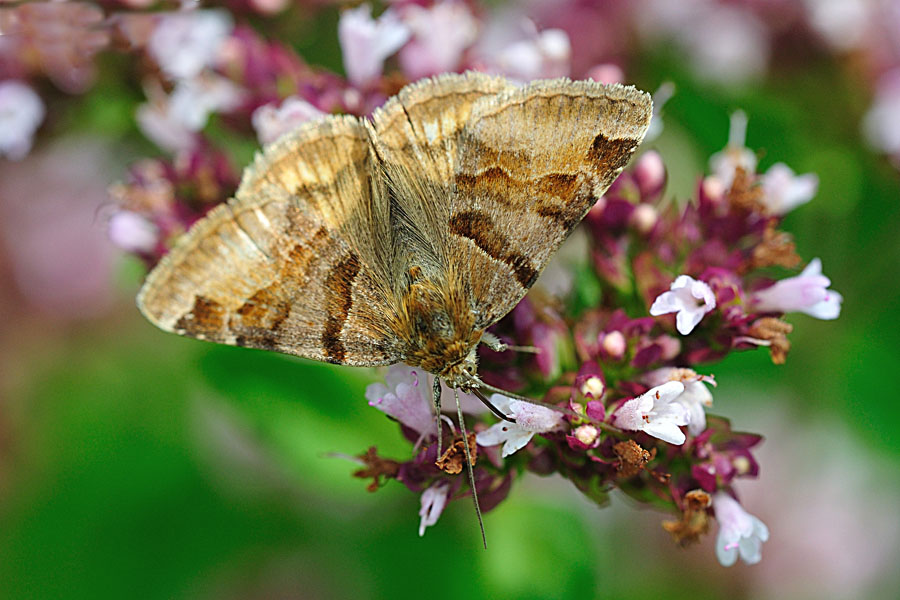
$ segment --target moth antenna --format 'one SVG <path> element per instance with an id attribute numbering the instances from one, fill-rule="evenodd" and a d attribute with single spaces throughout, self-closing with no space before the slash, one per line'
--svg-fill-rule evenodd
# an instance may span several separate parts
<path id="1" fill-rule="evenodd" d="M 440 379 L 435 374 L 433 382 L 433 404 L 435 411 L 435 420 L 437 440 L 437 456 L 439 459 L 442 455 L 442 437 L 441 404 L 441 397 L 442 393 Z"/>
<path id="2" fill-rule="evenodd" d="M 477 388 L 471 388 L 470 392 L 474 395 L 496 416 L 501 419 L 512 423 L 516 423 L 515 419 L 506 415 L 501 411 Z"/>
<path id="3" fill-rule="evenodd" d="M 463 439 L 463 445 L 467 464 L 468 476 L 472 494 L 475 509 L 482 537 L 484 549 L 487 550 L 486 536 L 475 484 L 473 464 L 469 448 L 467 431 L 466 429 L 459 399 L 458 389 L 454 388 L 454 394 L 456 402 L 459 423 Z"/>

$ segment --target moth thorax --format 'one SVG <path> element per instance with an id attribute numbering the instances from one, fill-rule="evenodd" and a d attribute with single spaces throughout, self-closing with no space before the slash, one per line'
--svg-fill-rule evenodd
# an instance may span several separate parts
<path id="1" fill-rule="evenodd" d="M 474 367 L 474 350 L 481 337 L 481 330 L 476 330 L 472 313 L 462 300 L 445 287 L 434 286 L 430 281 L 411 285 L 404 299 L 404 312 L 408 321 L 407 326 L 403 328 L 407 335 L 406 362 L 441 376 L 446 372 L 467 361 Z"/>

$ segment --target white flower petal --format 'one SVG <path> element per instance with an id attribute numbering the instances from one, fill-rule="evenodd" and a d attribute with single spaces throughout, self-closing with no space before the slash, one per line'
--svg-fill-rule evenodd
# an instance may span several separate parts
<path id="1" fill-rule="evenodd" d="M 514 453 L 525 446 L 532 438 L 535 432 L 512 428 L 503 447 L 502 454 L 504 458 Z"/>
<path id="2" fill-rule="evenodd" d="M 672 422 L 664 421 L 651 421 L 643 426 L 643 431 L 647 434 L 662 440 L 668 443 L 676 445 L 682 445 L 686 441 L 686 437 L 679 427 Z"/>
<path id="3" fill-rule="evenodd" d="M 421 507 L 419 513 L 420 517 L 419 536 L 423 536 L 426 528 L 435 524 L 440 516 L 448 500 L 450 485 L 445 481 L 440 481 L 426 489 L 421 496 Z"/>
<path id="4" fill-rule="evenodd" d="M 738 557 L 738 546 L 737 541 L 731 541 L 724 537 L 720 531 L 716 544 L 716 556 L 721 565 L 727 567 L 733 566 L 736 562 Z"/>
<path id="5" fill-rule="evenodd" d="M 492 425 L 491 427 L 484 431 L 477 433 L 476 438 L 477 445 L 486 446 L 484 447 L 498 445 L 505 442 L 508 437 L 509 423 L 503 422 Z"/>

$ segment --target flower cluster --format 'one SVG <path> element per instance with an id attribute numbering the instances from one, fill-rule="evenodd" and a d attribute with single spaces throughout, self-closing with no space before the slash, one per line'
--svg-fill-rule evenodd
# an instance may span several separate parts
<path id="1" fill-rule="evenodd" d="M 679 204 L 666 195 L 667 168 L 661 155 L 651 150 L 641 155 L 596 204 L 526 298 L 490 331 L 505 344 L 536 347 L 537 353 L 480 349 L 480 377 L 511 395 L 493 394 L 491 402 L 516 422 L 493 422 L 476 398 L 461 393 L 460 401 L 473 435 L 463 436 L 452 419 L 434 419 L 431 374 L 404 365 L 389 368 L 385 382 L 371 385 L 366 395 L 371 405 L 396 420 L 412 448 L 411 458 L 387 459 L 371 447 L 361 458 L 360 477 L 372 479 L 371 490 L 395 479 L 421 496 L 420 534 L 434 524 L 449 503 L 474 492 L 463 474 L 467 453 L 473 457 L 475 489 L 484 511 L 504 500 L 514 479 L 528 473 L 562 475 L 600 505 L 614 488 L 676 515 L 664 525 L 682 545 L 700 538 L 714 516 L 720 526 L 718 557 L 724 563 L 758 560 L 768 531 L 738 505 L 733 482 L 759 473 L 752 453 L 761 436 L 733 431 L 728 420 L 708 413 L 713 404 L 711 364 L 732 352 L 766 348 L 775 363 L 785 362 L 790 346 L 784 313 L 801 312 L 826 320 L 838 317 L 841 299 L 814 258 L 803 269 L 790 235 L 779 229 L 783 215 L 814 197 L 818 181 L 813 174 L 798 175 L 782 163 L 758 173 L 756 154 L 745 146 L 746 116 L 736 112 L 728 145 L 711 159 L 709 173 L 699 178 L 693 199 Z M 111 189 L 117 206 L 108 223 L 111 240 L 153 265 L 192 223 L 235 191 L 238 165 L 255 149 L 310 119 L 333 113 L 367 115 L 407 82 L 440 72 L 472 69 L 504 75 L 516 81 L 558 76 L 589 77 L 606 82 L 624 80 L 622 31 L 641 31 L 641 40 L 674 37 L 706 73 L 746 77 L 765 69 L 768 50 L 758 57 L 742 50 L 769 43 L 766 19 L 751 2 L 691 1 L 692 15 L 666 2 L 604 3 L 567 2 L 565 11 L 544 2 L 487 11 L 474 3 L 449 0 L 397 1 L 381 12 L 366 4 L 343 11 L 337 29 L 346 77 L 310 65 L 286 43 L 266 39 L 240 19 L 240 14 L 270 15 L 287 9 L 279 2 L 234 2 L 230 13 L 220 9 L 120 15 L 114 20 L 117 45 L 141 57 L 140 83 L 146 97 L 134 113 L 142 133 L 172 158 L 147 159 L 134 164 L 126 180 Z M 44 112 L 39 100 L 32 100 L 19 132 L 8 142 L 0 135 L 0 152 L 23 154 Z M 711 53 L 689 30 L 699 24 L 716 41 L 734 31 L 739 44 L 732 56 Z M 453 391 L 444 389 L 443 406 L 456 408 Z M 664 86 L 657 94 L 657 108 L 672 89 Z"/>
<path id="2" fill-rule="evenodd" d="M 796 275 L 774 279 L 773 274 L 798 269 L 800 261 L 789 235 L 778 229 L 783 213 L 811 199 L 817 186 L 814 175 L 796 175 L 782 164 L 756 174 L 756 156 L 743 145 L 744 116 L 736 114 L 729 146 L 711 159 L 711 173 L 699 180 L 696 197 L 684 206 L 664 203 L 665 171 L 660 155 L 648 151 L 617 180 L 584 220 L 587 243 L 576 243 L 583 267 L 551 266 L 543 279 L 556 279 L 553 269 L 575 268 L 578 274 L 565 285 L 544 286 L 541 281 L 527 298 L 493 328 L 493 333 L 509 345 L 536 345 L 538 355 L 482 349 L 480 372 L 486 382 L 541 401 L 540 405 L 495 394 L 490 401 L 516 422 L 496 422 L 482 413 L 474 417 L 477 482 L 491 492 L 491 507 L 510 479 L 528 471 L 541 475 L 559 473 L 597 503 L 604 504 L 612 488 L 680 516 L 663 524 L 681 545 L 691 543 L 708 530 L 711 515 L 720 523 L 716 554 L 723 565 L 733 564 L 738 556 L 750 564 L 758 561 L 768 532 L 764 524 L 743 510 L 735 497 L 734 480 L 759 474 L 752 452 L 762 436 L 732 430 L 729 420 L 710 414 L 716 382 L 707 365 L 731 352 L 766 347 L 775 363 L 785 362 L 791 326 L 782 319 L 786 312 L 802 312 L 821 319 L 837 318 L 841 301 L 815 258 Z M 471 493 L 459 476 L 431 464 L 438 440 L 426 387 L 416 382 L 425 375 L 402 365 L 389 370 L 387 385 L 370 386 L 371 403 L 397 420 L 417 445 L 412 459 L 399 465 L 397 479 L 422 495 L 421 532 L 435 521 L 448 502 Z M 462 441 L 460 436 L 447 426 L 441 431 L 443 448 Z M 400 474 L 415 466 L 418 477 L 414 486 Z M 408 393 L 416 384 L 423 393 Z"/>

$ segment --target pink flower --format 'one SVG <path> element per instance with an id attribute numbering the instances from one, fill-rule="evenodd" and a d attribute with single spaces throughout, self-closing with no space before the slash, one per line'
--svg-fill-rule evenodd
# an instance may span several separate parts
<path id="1" fill-rule="evenodd" d="M 211 114 L 222 111 L 230 111 L 237 107 L 243 99 L 243 90 L 227 79 L 213 73 L 208 73 L 201 77 L 180 81 L 170 96 L 157 95 L 149 103 L 138 106 L 137 121 L 144 134 L 162 148 L 174 152 L 191 149 L 195 143 L 194 133 L 204 128 Z"/>
<path id="2" fill-rule="evenodd" d="M 560 29 L 547 29 L 540 32 L 534 22 L 526 18 L 516 19 L 515 14 L 495 18 L 480 40 L 475 52 L 486 71 L 505 75 L 512 79 L 524 82 L 541 78 L 563 77 L 570 74 L 571 46 L 567 33 Z"/>
<path id="3" fill-rule="evenodd" d="M 900 155 L 900 68 L 895 68 L 882 76 L 878 84 L 873 103 L 864 117 L 862 125 L 863 132 L 869 144 L 878 151 L 894 155 Z"/>
<path id="4" fill-rule="evenodd" d="M 390 367 L 385 377 L 386 385 L 381 383 L 370 384 L 367 388 L 365 394 L 370 406 L 377 408 L 406 426 L 423 435 L 436 435 L 435 416 L 432 400 L 432 389 L 427 375 L 423 370 L 398 364 Z"/>
<path id="5" fill-rule="evenodd" d="M 149 254 L 154 251 L 159 240 L 159 228 L 143 216 L 129 210 L 121 210 L 116 212 L 110 217 L 107 228 L 107 234 L 111 242 L 118 247 L 129 252 Z"/>
<path id="6" fill-rule="evenodd" d="M 265 145 L 275 141 L 282 135 L 298 127 L 305 122 L 318 119 L 327 114 L 308 102 L 295 96 L 290 96 L 283 101 L 279 107 L 274 104 L 268 104 L 261 106 L 255 110 L 252 116 L 252 123 L 261 144 Z"/>
<path id="7" fill-rule="evenodd" d="M 198 76 L 204 68 L 213 65 L 223 44 L 233 28 L 228 12 L 216 10 L 193 10 L 164 15 L 151 36 L 148 46 L 148 51 L 166 75 L 173 79 L 188 79 Z"/>
<path id="8" fill-rule="evenodd" d="M 419 536 L 423 536 L 427 527 L 435 525 L 446 505 L 449 498 L 450 488 L 450 483 L 445 480 L 439 480 L 423 492 L 421 498 Z"/>
<path id="9" fill-rule="evenodd" d="M 14 80 L 0 81 L 0 155 L 13 160 L 18 160 L 25 157 L 31 149 L 33 136 L 44 119 L 45 113 L 45 107 L 43 101 L 27 84 Z"/>
<path id="10" fill-rule="evenodd" d="M 688 424 L 688 413 L 682 404 L 674 401 L 685 391 L 682 382 L 670 381 L 648 391 L 639 397 L 627 401 L 614 413 L 614 422 L 616 426 L 629 431 L 641 431 L 669 443 L 677 445 L 684 444 L 686 437 L 680 427 Z"/>
<path id="11" fill-rule="evenodd" d="M 769 287 L 755 293 L 751 298 L 751 303 L 754 309 L 761 312 L 802 312 L 819 319 L 828 320 L 836 319 L 840 313 L 842 296 L 835 291 L 827 289 L 830 285 L 830 280 L 822 274 L 821 261 L 815 257 L 799 275 L 781 280 Z"/>
<path id="12" fill-rule="evenodd" d="M 761 559 L 761 544 L 769 539 L 769 533 L 768 528 L 761 520 L 745 511 L 740 504 L 725 492 L 717 492 L 713 498 L 713 505 L 719 525 L 719 531 L 716 542 L 716 554 L 719 561 L 723 566 L 732 566 L 740 555 L 741 559 L 748 564 L 757 564 Z"/>
<path id="13" fill-rule="evenodd" d="M 451 0 L 445 0 L 436 3 L 428 9 L 414 4 L 409 5 L 402 14 L 403 22 L 409 27 L 413 38 L 400 50 L 399 59 L 404 73 L 413 80 L 438 73 L 457 70 L 461 63 L 464 51 L 475 41 L 479 24 L 465 3 Z"/>
<path id="14" fill-rule="evenodd" d="M 510 455 L 527 445 L 535 433 L 544 433 L 558 429 L 563 424 L 564 419 L 562 414 L 545 407 L 518 400 L 512 400 L 500 394 L 493 394 L 490 401 L 502 412 L 515 418 L 515 423 L 503 421 L 492 426 L 488 429 L 477 434 L 476 439 L 477 443 L 482 446 L 491 446 L 503 444 L 502 457 Z"/>
<path id="15" fill-rule="evenodd" d="M 396 14 L 390 8 L 377 19 L 371 18 L 371 5 L 363 4 L 357 8 L 342 12 L 338 26 L 338 35 L 343 54 L 343 60 L 348 79 L 355 87 L 366 87 L 381 76 L 384 60 L 399 50 L 408 40 L 411 33 L 408 27 L 400 21 Z"/>
<path id="16" fill-rule="evenodd" d="M 783 163 L 779 162 L 771 166 L 763 176 L 761 181 L 764 192 L 762 199 L 769 214 L 780 216 L 789 212 L 798 206 L 810 201 L 815 196 L 818 186 L 818 177 L 812 173 L 796 176 L 792 169 Z"/>
<path id="17" fill-rule="evenodd" d="M 433 398 L 433 376 L 421 369 L 402 364 L 396 364 L 389 367 L 385 377 L 385 384 L 379 383 L 370 384 L 367 388 L 365 394 L 370 406 L 377 408 L 406 426 L 423 435 L 432 435 L 436 434 Z M 464 412 L 471 414 L 485 413 L 486 407 L 472 394 L 458 393 L 459 401 Z M 442 392 L 441 399 L 442 409 L 449 409 L 455 412 L 455 393 L 442 383 Z"/>
<path id="18" fill-rule="evenodd" d="M 676 327 L 681 335 L 688 335 L 696 326 L 705 314 L 713 310 L 716 306 L 715 295 L 709 285 L 686 275 L 680 275 L 671 285 L 670 290 L 659 295 L 654 301 L 650 309 L 650 314 L 656 316 L 676 312 Z"/>

